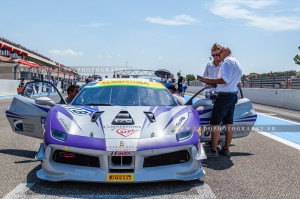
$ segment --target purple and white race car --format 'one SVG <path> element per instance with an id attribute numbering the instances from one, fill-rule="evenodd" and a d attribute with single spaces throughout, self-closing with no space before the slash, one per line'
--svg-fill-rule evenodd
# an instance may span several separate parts
<path id="1" fill-rule="evenodd" d="M 192 180 L 204 177 L 205 173 L 201 165 L 201 160 L 206 157 L 201 143 L 203 137 L 207 130 L 202 128 L 208 125 L 205 118 L 210 116 L 209 110 L 213 104 L 206 99 L 200 100 L 192 105 L 179 105 L 171 93 L 160 83 L 151 80 L 135 79 L 105 79 L 94 84 L 85 86 L 69 105 L 63 104 L 64 100 L 56 88 L 49 82 L 39 81 L 27 83 L 23 92 L 14 98 L 6 114 L 13 131 L 20 134 L 37 138 L 44 139 L 35 158 L 42 162 L 42 167 L 37 173 L 38 178 L 51 181 L 81 181 L 119 183 L 176 180 Z M 243 110 L 245 119 L 257 117 L 250 102 Z M 235 137 L 242 137 L 248 135 L 251 130 L 238 135 Z M 187 104 L 192 104 L 190 100 Z"/>

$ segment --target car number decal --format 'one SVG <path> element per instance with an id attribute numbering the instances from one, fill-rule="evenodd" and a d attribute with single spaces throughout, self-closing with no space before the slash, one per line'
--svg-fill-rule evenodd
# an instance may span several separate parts
<path id="1" fill-rule="evenodd" d="M 77 115 L 85 115 L 90 113 L 91 111 L 86 110 L 81 108 L 70 107 L 66 109 L 68 109 L 68 110 Z"/>

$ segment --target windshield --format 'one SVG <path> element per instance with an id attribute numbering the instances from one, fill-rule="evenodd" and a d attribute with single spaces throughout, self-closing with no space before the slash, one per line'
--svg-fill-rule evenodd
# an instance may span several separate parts
<path id="1" fill-rule="evenodd" d="M 167 89 L 158 89 L 141 87 L 133 86 L 107 86 L 103 87 L 87 87 L 82 90 L 75 99 L 71 105 L 105 105 L 134 106 L 174 106 L 178 105 Z"/>

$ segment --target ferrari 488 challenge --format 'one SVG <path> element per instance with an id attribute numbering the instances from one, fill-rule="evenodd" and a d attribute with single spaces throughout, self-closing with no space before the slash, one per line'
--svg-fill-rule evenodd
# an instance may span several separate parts
<path id="1" fill-rule="evenodd" d="M 42 167 L 37 173 L 38 178 L 51 181 L 81 181 L 117 183 L 160 181 L 171 180 L 192 180 L 204 177 L 204 171 L 200 161 L 206 157 L 201 142 L 210 140 L 209 125 L 209 119 L 213 100 L 208 98 L 199 99 L 196 103 L 192 102 L 196 95 L 189 100 L 186 105 L 179 105 L 173 96 L 163 84 L 147 79 L 105 79 L 84 87 L 69 105 L 59 103 L 64 102 L 63 98 L 55 86 L 49 82 L 41 81 L 30 82 L 26 84 L 22 93 L 14 98 L 6 113 L 9 122 L 14 132 L 24 135 L 42 139 L 36 158 L 41 161 Z M 250 101 L 246 99 L 241 98 L 236 106 L 235 125 L 253 126 L 256 116 Z M 247 136 L 252 129 L 234 131 L 234 138 Z"/>

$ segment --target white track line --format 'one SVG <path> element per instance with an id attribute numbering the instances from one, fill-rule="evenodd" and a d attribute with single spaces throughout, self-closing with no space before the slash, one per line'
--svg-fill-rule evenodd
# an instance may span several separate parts
<path id="1" fill-rule="evenodd" d="M 26 195 L 26 192 L 35 184 L 33 183 L 21 183 L 5 196 L 3 199 L 28 199 L 26 198 L 35 199 L 59 199 L 63 198 L 70 199 L 79 199 L 77 198 L 93 199 L 97 198 L 98 199 L 109 199 L 114 198 L 118 199 L 131 198 L 139 199 L 137 198 L 148 199 L 154 198 L 159 199 L 179 199 L 183 198 L 188 199 L 216 199 L 216 198 L 215 194 L 211 190 L 209 185 L 205 184 L 196 183 L 194 186 L 195 186 L 196 192 L 199 194 L 177 194 L 155 195 L 155 194 L 146 196 L 141 194 L 137 195 L 97 195 L 87 194 L 79 195 L 81 194 L 65 195 L 42 195 L 34 194 Z"/>
<path id="2" fill-rule="evenodd" d="M 5 196 L 3 199 L 13 199 L 26 198 L 26 195 L 23 195 L 35 184 L 33 183 L 21 183 Z"/>
<path id="3" fill-rule="evenodd" d="M 294 122 L 289 120 L 276 117 L 274 117 L 274 116 L 263 113 L 257 113 L 268 117 L 272 117 L 271 118 L 283 121 L 288 122 L 294 124 L 300 125 L 300 123 Z"/>
<path id="4" fill-rule="evenodd" d="M 285 139 L 279 137 L 267 132 L 261 131 L 254 131 L 260 134 L 270 138 L 277 141 L 287 145 L 296 149 L 300 150 L 300 145 Z"/>

